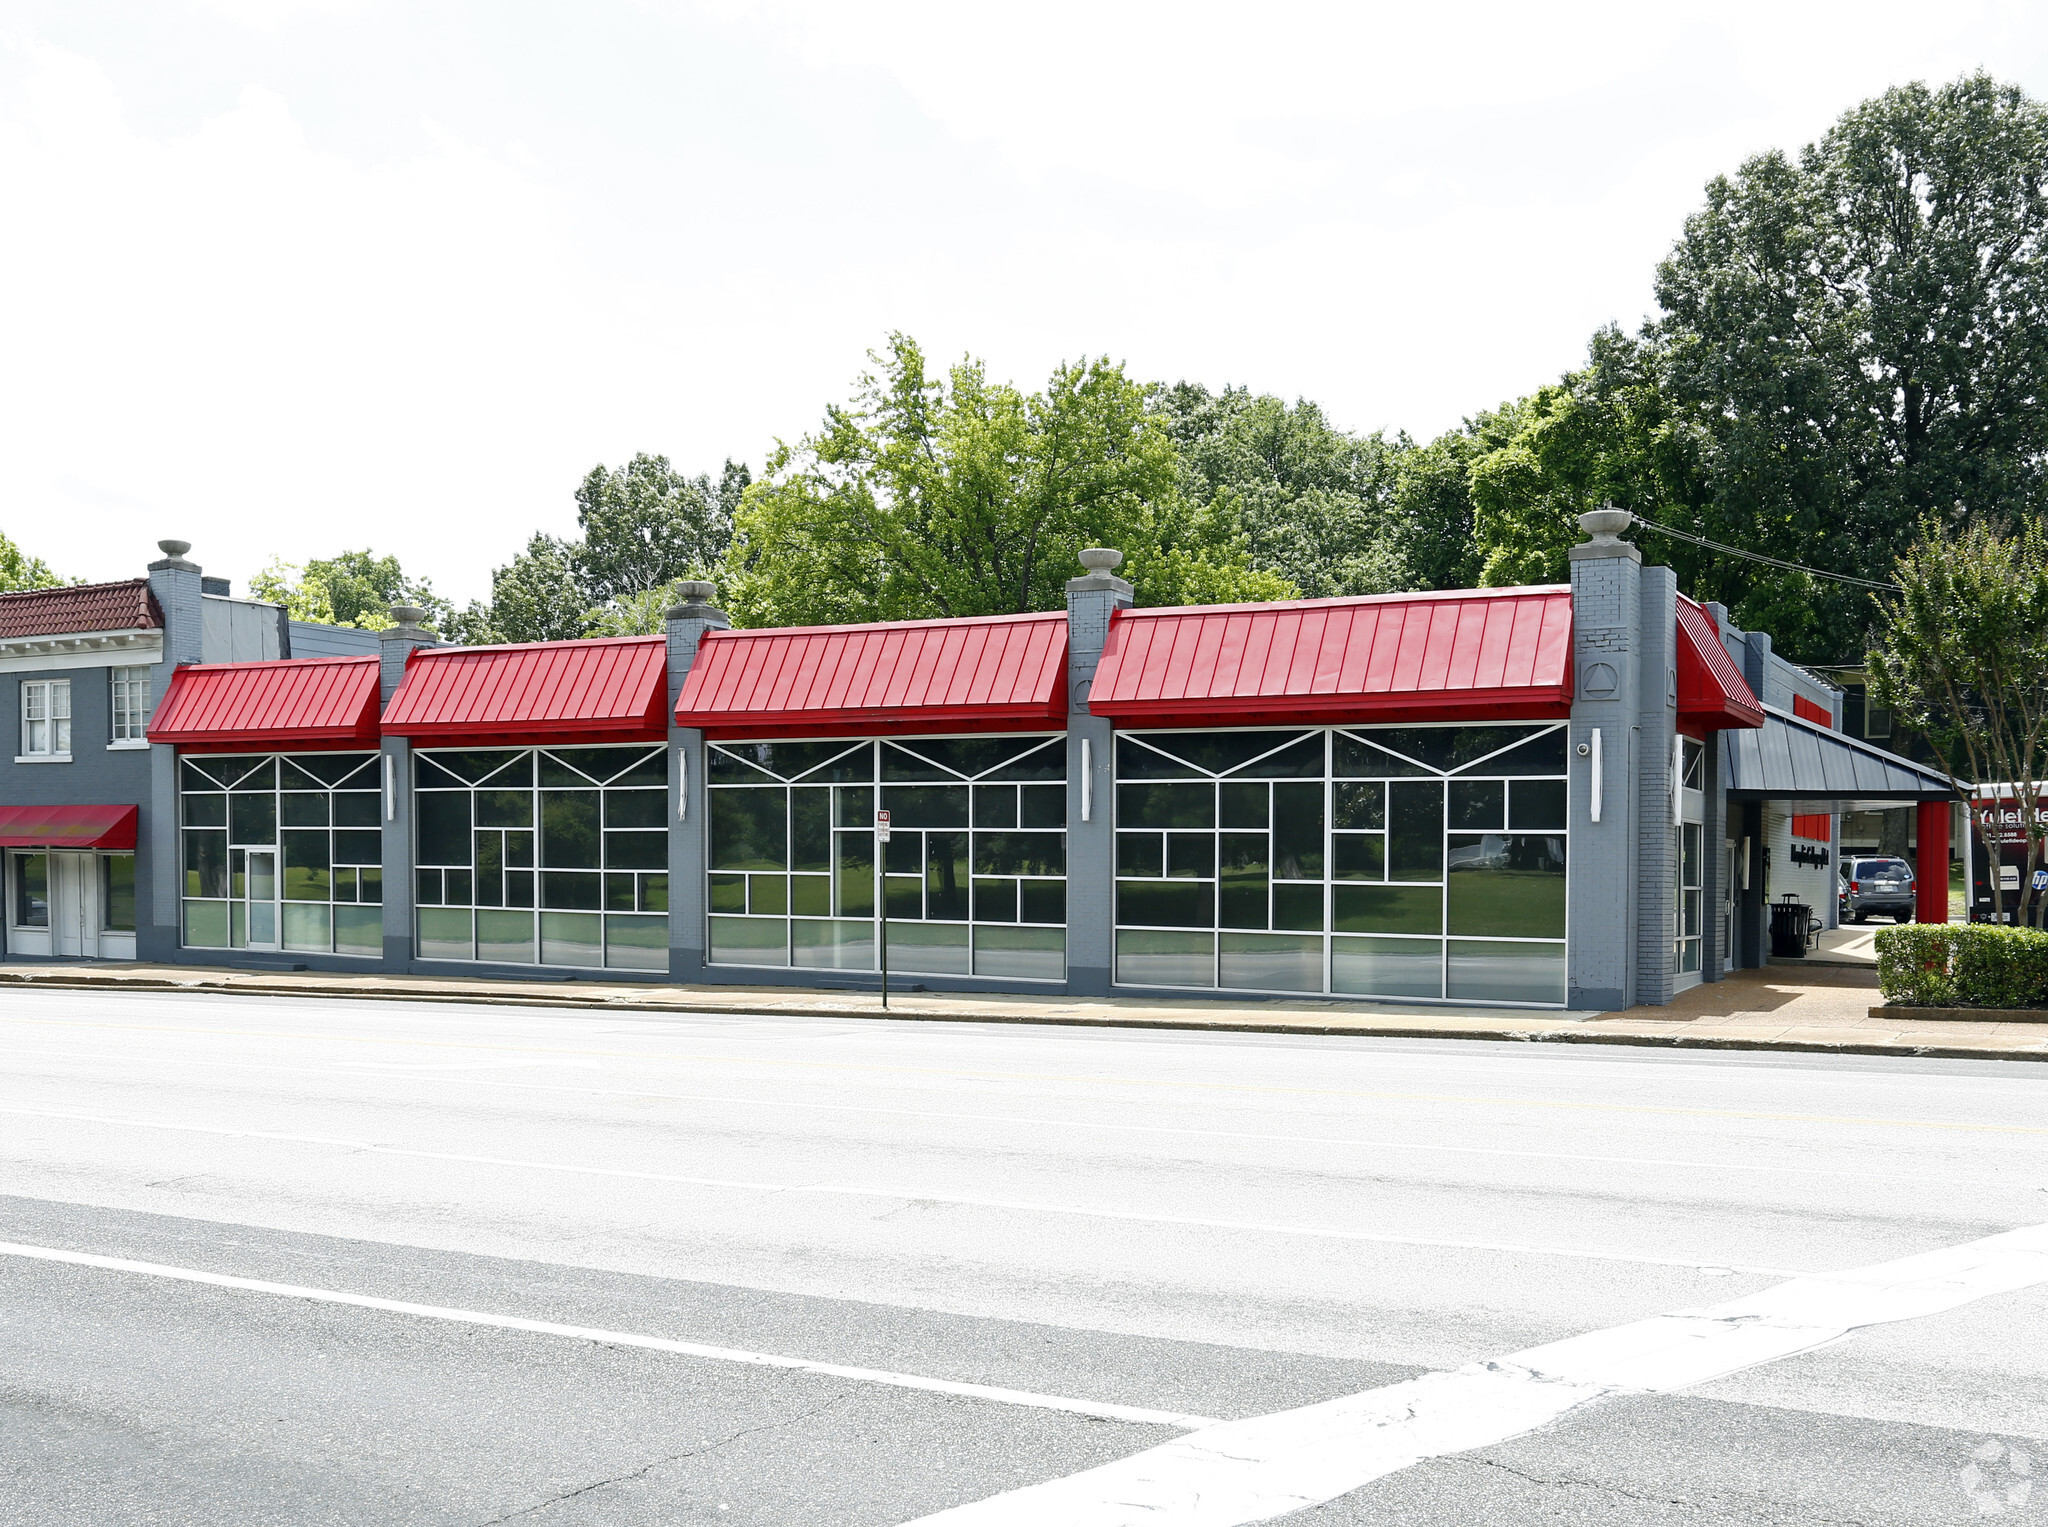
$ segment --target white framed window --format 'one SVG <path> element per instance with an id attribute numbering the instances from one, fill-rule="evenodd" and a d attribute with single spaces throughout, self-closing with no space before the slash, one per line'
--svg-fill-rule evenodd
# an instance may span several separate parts
<path id="1" fill-rule="evenodd" d="M 28 680 L 21 683 L 21 753 L 26 758 L 61 758 L 69 756 L 71 749 L 71 686 L 69 680 Z"/>
<path id="2" fill-rule="evenodd" d="M 146 740 L 146 730 L 152 708 L 150 668 L 146 665 L 113 667 L 110 671 L 111 740 L 116 743 L 138 743 Z"/>

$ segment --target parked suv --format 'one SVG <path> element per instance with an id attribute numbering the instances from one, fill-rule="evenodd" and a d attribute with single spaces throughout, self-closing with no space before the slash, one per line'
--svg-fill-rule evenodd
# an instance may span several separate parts
<path id="1" fill-rule="evenodd" d="M 1915 881 L 1910 867 L 1902 859 L 1861 857 L 1843 862 L 1841 869 L 1840 909 L 1842 920 L 1863 924 L 1873 912 L 1888 915 L 1896 922 L 1909 922 L 1915 919 Z"/>

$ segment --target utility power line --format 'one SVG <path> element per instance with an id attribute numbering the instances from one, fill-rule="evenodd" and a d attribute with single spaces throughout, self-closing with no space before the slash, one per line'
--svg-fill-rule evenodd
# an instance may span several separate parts
<path id="1" fill-rule="evenodd" d="M 1743 558 L 1787 570 L 1796 571 L 1815 577 L 1882 592 L 1903 593 L 1899 586 L 1830 572 L 1767 556 L 1693 535 L 1636 515 L 1632 523 L 1722 554 Z"/>

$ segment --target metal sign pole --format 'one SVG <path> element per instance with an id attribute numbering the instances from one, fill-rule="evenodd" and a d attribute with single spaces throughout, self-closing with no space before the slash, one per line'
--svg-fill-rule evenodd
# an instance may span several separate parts
<path id="1" fill-rule="evenodd" d="M 877 835 L 877 869 L 880 916 L 879 927 L 879 962 L 881 981 L 881 1006 L 886 1011 L 889 1005 L 887 950 L 888 913 L 887 908 L 887 873 L 886 866 L 887 848 L 891 835 L 889 810 L 883 809 L 876 813 Z"/>

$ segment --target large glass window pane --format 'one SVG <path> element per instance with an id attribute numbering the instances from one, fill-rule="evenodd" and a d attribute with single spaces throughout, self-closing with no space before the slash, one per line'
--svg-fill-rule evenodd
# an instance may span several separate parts
<path id="1" fill-rule="evenodd" d="M 604 834 L 605 867 L 609 869 L 632 870 L 652 870 L 665 869 L 668 862 L 668 839 L 665 831 L 609 831 Z"/>
<path id="2" fill-rule="evenodd" d="M 901 927 L 892 923 L 888 931 L 888 967 L 893 972 L 966 975 L 971 973 L 970 930 L 963 925 L 922 923 Z"/>
<path id="3" fill-rule="evenodd" d="M 224 901 L 187 900 L 183 903 L 184 917 L 183 943 L 188 947 L 215 948 L 227 947 L 229 942 L 228 912 L 229 904 Z"/>
<path id="4" fill-rule="evenodd" d="M 604 791 L 604 815 L 606 828 L 666 828 L 668 792 L 657 789 L 614 789 Z"/>
<path id="5" fill-rule="evenodd" d="M 1385 838 L 1381 833 L 1334 833 L 1332 837 L 1332 879 L 1377 881 L 1385 879 Z"/>
<path id="6" fill-rule="evenodd" d="M 860 920 L 797 921 L 792 924 L 792 964 L 807 968 L 871 970 L 875 968 L 875 923 L 864 918 Z"/>
<path id="7" fill-rule="evenodd" d="M 1118 832 L 1117 837 L 1117 853 L 1116 870 L 1118 875 L 1136 877 L 1158 877 L 1164 874 L 1164 835 L 1158 832 Z"/>
<path id="8" fill-rule="evenodd" d="M 1517 779 L 1509 782 L 1509 830 L 1564 830 L 1567 825 L 1567 780 Z"/>
<path id="9" fill-rule="evenodd" d="M 1018 826 L 1018 787 L 1014 785 L 976 785 L 973 791 L 973 825 L 977 828 L 1002 829 Z"/>
<path id="10" fill-rule="evenodd" d="M 197 827 L 216 826 L 225 828 L 227 821 L 227 795 L 209 793 L 205 794 L 187 794 L 183 796 L 183 819 L 186 825 Z"/>
<path id="11" fill-rule="evenodd" d="M 381 903 L 381 883 L 382 869 L 377 867 L 367 867 L 357 870 L 358 894 L 358 901 L 371 904 Z"/>
<path id="12" fill-rule="evenodd" d="M 1333 827 L 1340 829 L 1382 829 L 1385 825 L 1385 785 L 1378 781 L 1359 781 L 1339 780 L 1332 784 Z"/>
<path id="13" fill-rule="evenodd" d="M 381 832 L 367 830 L 350 830 L 334 832 L 334 862 L 359 865 L 376 865 L 381 863 L 383 846 Z"/>
<path id="14" fill-rule="evenodd" d="M 630 912 L 636 910 L 637 894 L 636 877 L 629 873 L 606 873 L 603 877 L 603 902 L 605 911 Z M 786 912 L 786 895 L 778 895 L 779 904 L 773 910 L 779 914 Z M 787 885 L 782 876 L 760 877 L 775 881 L 779 891 Z"/>
<path id="15" fill-rule="evenodd" d="M 1449 976 L 1447 994 L 1453 1000 L 1563 1004 L 1565 997 L 1565 944 L 1526 944 L 1454 939 L 1449 942 Z"/>
<path id="16" fill-rule="evenodd" d="M 374 957 L 382 955 L 382 909 L 377 906 L 352 905 L 333 908 L 336 953 L 362 957 Z"/>
<path id="17" fill-rule="evenodd" d="M 471 960 L 474 956 L 472 937 L 471 911 L 448 908 L 423 908 L 417 914 L 420 958 L 428 959 Z"/>
<path id="18" fill-rule="evenodd" d="M 1215 901 L 1213 884 L 1208 882 L 1130 880 L 1117 883 L 1117 924 L 1128 926 L 1211 928 L 1215 926 Z"/>
<path id="19" fill-rule="evenodd" d="M 227 835 L 224 831 L 188 830 L 184 833 L 185 873 L 185 896 L 222 899 L 228 895 L 227 872 Z"/>
<path id="20" fill-rule="evenodd" d="M 709 961 L 715 964 L 732 964 L 782 967 L 789 965 L 789 924 L 779 920 L 726 917 L 711 917 Z"/>
<path id="21" fill-rule="evenodd" d="M 1215 851 L 1216 839 L 1208 833 L 1193 833 L 1177 832 L 1167 834 L 1167 875 L 1173 878 L 1211 878 L 1216 874 Z"/>
<path id="22" fill-rule="evenodd" d="M 326 827 L 329 822 L 328 797 L 324 792 L 300 791 L 286 793 L 281 797 L 280 816 L 281 823 L 286 826 L 311 826 Z"/>
<path id="23" fill-rule="evenodd" d="M 330 895 L 329 833 L 325 830 L 286 829 L 281 833 L 284 865 L 283 898 L 288 901 L 329 901 Z"/>
<path id="24" fill-rule="evenodd" d="M 571 790 L 555 791 L 544 790 L 541 794 L 540 852 L 543 867 L 565 869 L 596 869 L 600 867 L 599 818 L 599 797 L 596 791 Z"/>
<path id="25" fill-rule="evenodd" d="M 1332 940 L 1332 991 L 1343 994 L 1401 998 L 1440 998 L 1443 994 L 1443 946 L 1440 940 L 1335 936 Z"/>
<path id="26" fill-rule="evenodd" d="M 608 915 L 605 922 L 605 964 L 609 968 L 666 973 L 669 967 L 668 940 L 668 919 L 664 916 Z"/>
<path id="27" fill-rule="evenodd" d="M 798 871 L 825 872 L 830 870 L 831 842 L 831 790 L 825 787 L 798 787 L 789 793 L 791 819 L 790 868 Z"/>
<path id="28" fill-rule="evenodd" d="M 1276 783 L 1273 787 L 1273 872 L 1276 879 L 1320 880 L 1324 874 L 1324 787 L 1320 781 Z"/>
<path id="29" fill-rule="evenodd" d="M 1222 932 L 1218 937 L 1219 985 L 1224 987 L 1304 992 L 1323 991 L 1323 940 L 1315 936 Z"/>
<path id="30" fill-rule="evenodd" d="M 779 788 L 722 788 L 710 790 L 711 838 L 710 860 L 712 868 L 732 870 L 785 869 L 787 853 L 786 792 Z"/>
<path id="31" fill-rule="evenodd" d="M 1266 829 L 1270 824 L 1271 786 L 1264 782 L 1226 782 L 1218 785 L 1218 821 L 1223 828 Z"/>
<path id="32" fill-rule="evenodd" d="M 976 922 L 1015 922 L 1017 918 L 1017 881 L 1010 879 L 977 879 L 973 883 L 973 917 Z"/>
<path id="33" fill-rule="evenodd" d="M 1336 932 L 1438 934 L 1442 933 L 1442 891 L 1436 886 L 1365 885 L 1341 884 L 1332 888 L 1334 928 Z"/>
<path id="34" fill-rule="evenodd" d="M 831 915 L 831 881 L 829 875 L 795 875 L 790 877 L 791 893 L 790 911 L 799 916 L 813 916 L 822 917 Z M 738 905 L 728 908 L 714 908 L 714 910 L 742 910 Z M 737 879 L 741 877 L 713 877 Z"/>
<path id="35" fill-rule="evenodd" d="M 969 914 L 969 834 L 962 832 L 949 833 L 929 833 L 925 835 L 925 915 L 931 919 L 965 921 Z"/>
<path id="36" fill-rule="evenodd" d="M 498 963 L 535 964 L 535 916 L 531 910 L 480 910 L 476 915 L 477 959 Z"/>
<path id="37" fill-rule="evenodd" d="M 1505 824 L 1505 786 L 1500 780 L 1455 780 L 1449 784 L 1448 825 L 1453 830 L 1501 831 Z"/>
<path id="38" fill-rule="evenodd" d="M 1499 937 L 1563 938 L 1566 912 L 1566 842 L 1562 836 L 1485 834 L 1451 836 L 1446 898 L 1449 933 Z"/>
<path id="39" fill-rule="evenodd" d="M 338 827 L 374 829 L 380 827 L 382 799 L 379 793 L 345 792 L 331 797 L 334 824 Z"/>
<path id="40" fill-rule="evenodd" d="M 1324 887 L 1319 883 L 1306 884 L 1279 882 L 1272 887 L 1273 911 L 1273 926 L 1277 931 L 1321 932 L 1323 927 Z"/>
<path id="41" fill-rule="evenodd" d="M 1066 924 L 1066 882 L 1062 880 L 1026 880 L 1019 881 L 1019 921 L 1026 923 Z"/>
<path id="42" fill-rule="evenodd" d="M 1118 825 L 1122 827 L 1195 828 L 1213 827 L 1215 819 L 1215 787 L 1207 782 L 1195 783 L 1173 783 L 1119 784 L 1118 789 Z"/>
<path id="43" fill-rule="evenodd" d="M 1225 927 L 1262 930 L 1269 926 L 1268 834 L 1261 832 L 1226 832 L 1219 835 L 1219 880 L 1218 913 L 1220 924 Z"/>
<path id="44" fill-rule="evenodd" d="M 714 913 L 744 914 L 746 910 L 746 878 L 743 874 L 713 874 L 708 877 L 709 912 Z"/>
<path id="45" fill-rule="evenodd" d="M 543 871 L 540 876 L 541 904 L 543 908 L 566 910 L 597 910 L 600 906 L 601 878 L 598 874 L 561 871 Z"/>
<path id="46" fill-rule="evenodd" d="M 788 878 L 778 874 L 755 874 L 748 877 L 748 910 L 751 915 L 782 916 L 788 913 Z"/>
<path id="47" fill-rule="evenodd" d="M 891 812 L 891 827 L 967 827 L 970 819 L 970 787 L 963 785 L 944 786 L 938 785 L 912 786 L 890 785 L 882 789 L 882 807 Z"/>
<path id="48" fill-rule="evenodd" d="M 1019 824 L 1023 828 L 1065 828 L 1067 824 L 1067 788 L 1064 784 L 1054 785 L 1025 785 L 1020 788 Z"/>
<path id="49" fill-rule="evenodd" d="M 841 786 L 833 791 L 835 819 L 834 825 L 843 828 L 867 827 L 872 825 L 873 791 L 866 786 Z"/>
<path id="50" fill-rule="evenodd" d="M 1123 929 L 1116 933 L 1116 981 L 1121 984 L 1155 986 L 1215 987 L 1214 933 Z"/>
<path id="51" fill-rule="evenodd" d="M 975 873 L 985 875 L 1063 875 L 1066 871 L 1064 834 L 1047 832 L 1032 833 L 1018 832 L 978 833 L 974 835 Z"/>
<path id="52" fill-rule="evenodd" d="M 266 845 L 276 842 L 276 797 L 268 793 L 254 794 L 235 794 L 230 797 L 230 826 L 232 841 L 243 844 Z"/>
<path id="53" fill-rule="evenodd" d="M 330 952 L 332 947 L 332 930 L 329 907 L 323 904 L 288 903 L 282 909 L 282 943 L 286 950 L 302 952 Z"/>
<path id="54" fill-rule="evenodd" d="M 101 859 L 101 891 L 100 904 L 101 930 L 111 932 L 135 932 L 135 857 L 132 853 L 107 855 Z"/>
<path id="55" fill-rule="evenodd" d="M 560 911 L 543 911 L 539 914 L 541 943 L 541 963 L 545 965 L 575 967 L 598 967 L 602 965 L 602 917 L 595 913 Z"/>
<path id="56" fill-rule="evenodd" d="M 885 915 L 892 920 L 921 920 L 923 911 L 923 879 L 921 875 L 886 875 L 884 879 Z"/>
<path id="57" fill-rule="evenodd" d="M 427 791 L 414 795 L 417 824 L 416 836 L 420 863 L 424 864 L 465 866 L 469 864 L 471 825 L 469 792 Z"/>
<path id="58" fill-rule="evenodd" d="M 485 827 L 530 828 L 533 824 L 533 793 L 529 790 L 481 790 L 475 793 L 476 826 Z"/>
<path id="59" fill-rule="evenodd" d="M 1389 784 L 1389 878 L 1398 881 L 1434 881 L 1442 878 L 1444 787 L 1439 781 L 1397 781 Z"/>
<path id="60" fill-rule="evenodd" d="M 15 882 L 14 922 L 16 926 L 44 928 L 50 926 L 49 903 L 49 858 L 47 854 L 14 854 Z"/>
<path id="61" fill-rule="evenodd" d="M 836 860 L 834 886 L 837 915 L 841 917 L 871 917 L 874 912 L 875 873 L 873 832 L 861 831 L 836 833 Z"/>
<path id="62" fill-rule="evenodd" d="M 976 927 L 974 931 L 974 973 L 979 976 L 1031 980 L 1059 981 L 1065 978 L 1065 936 L 1063 928 Z"/>

